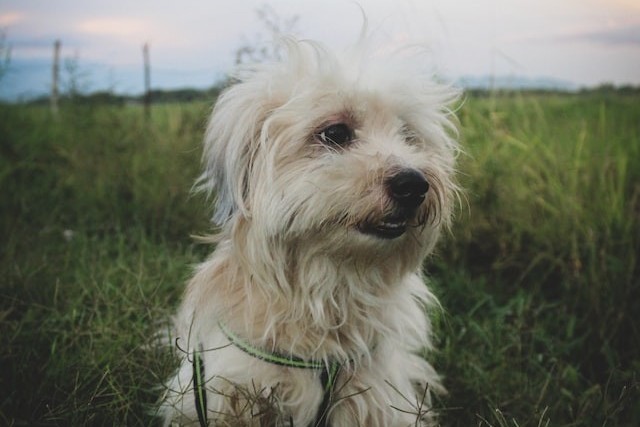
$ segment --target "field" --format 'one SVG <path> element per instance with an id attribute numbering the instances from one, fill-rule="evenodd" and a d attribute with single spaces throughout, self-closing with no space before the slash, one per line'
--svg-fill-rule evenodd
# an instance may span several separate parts
<path id="1" fill-rule="evenodd" d="M 640 99 L 639 95 L 595 94 L 515 94 L 495 96 L 467 96 L 459 111 L 463 153 L 460 157 L 460 180 L 466 191 L 451 232 L 425 267 L 444 310 L 434 314 L 438 352 L 429 356 L 443 375 L 450 394 L 437 404 L 445 426 L 640 426 Z M 160 392 L 158 384 L 172 369 L 172 359 L 148 346 L 159 322 L 175 308 L 190 269 L 212 249 L 190 237 L 210 231 L 205 200 L 188 193 L 199 169 L 200 144 L 209 104 L 156 104 L 148 121 L 139 105 L 63 105 L 57 119 L 43 106 L 0 104 L 0 425 L 155 425 L 150 411 Z"/>

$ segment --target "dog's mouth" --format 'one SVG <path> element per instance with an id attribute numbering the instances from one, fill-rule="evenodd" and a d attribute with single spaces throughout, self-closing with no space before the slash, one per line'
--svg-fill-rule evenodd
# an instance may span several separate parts
<path id="1" fill-rule="evenodd" d="M 374 223 L 363 223 L 358 228 L 361 233 L 384 239 L 394 239 L 400 237 L 406 232 L 408 224 L 407 223 L 407 219 L 403 216 L 391 216 L 383 218 L 380 222 Z"/>

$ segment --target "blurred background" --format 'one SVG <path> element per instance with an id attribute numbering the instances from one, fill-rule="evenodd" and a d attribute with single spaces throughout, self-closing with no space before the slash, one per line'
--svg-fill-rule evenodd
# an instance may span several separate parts
<path id="1" fill-rule="evenodd" d="M 142 46 L 149 44 L 153 89 L 208 88 L 222 80 L 237 59 L 237 51 L 247 46 L 258 47 L 269 42 L 275 33 L 284 32 L 321 41 L 333 47 L 345 46 L 356 38 L 363 22 L 362 10 L 366 13 L 371 29 L 388 46 L 419 42 L 430 49 L 434 66 L 442 78 L 470 87 L 491 87 L 532 88 L 572 90 L 604 84 L 640 85 L 640 2 L 633 0 L 464 0 L 455 2 L 443 0 L 372 0 L 274 1 L 266 3 L 262 0 L 157 2 L 149 0 L 136 1 L 82 2 L 71 0 L 46 1 L 32 0 L 17 1 L 1 0 L 0 5 L 0 28 L 4 33 L 4 50 L 9 49 L 11 61 L 0 87 L 0 98 L 7 100 L 31 99 L 50 91 L 54 40 L 61 41 L 61 57 L 80 79 L 78 89 L 84 92 L 110 91 L 119 94 L 134 95 L 143 93 Z"/>

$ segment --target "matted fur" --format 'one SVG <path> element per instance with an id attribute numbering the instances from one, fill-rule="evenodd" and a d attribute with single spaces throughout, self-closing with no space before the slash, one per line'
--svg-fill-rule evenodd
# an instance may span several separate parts
<path id="1" fill-rule="evenodd" d="M 182 365 L 168 383 L 161 410 L 166 423 L 197 424 L 192 379 L 192 352 L 203 347 L 209 418 L 217 425 L 263 425 L 307 427 L 315 419 L 323 394 L 318 371 L 274 365 L 248 355 L 230 343 L 217 325 L 220 321 L 253 346 L 312 360 L 343 361 L 329 417 L 331 427 L 424 425 L 432 423 L 431 392 L 443 392 L 438 374 L 422 355 L 431 348 L 430 323 L 424 311 L 437 304 L 421 274 L 421 262 L 432 251 L 441 229 L 447 226 L 457 189 L 453 178 L 457 146 L 450 105 L 458 92 L 436 83 L 419 69 L 416 57 L 399 52 L 379 58 L 363 43 L 339 56 L 312 42 L 287 39 L 285 60 L 242 69 L 234 76 L 238 81 L 221 94 L 213 110 L 205 138 L 204 171 L 197 185 L 216 197 L 214 220 L 220 227 L 215 252 L 194 272 L 174 323 Z M 360 232 L 362 224 L 378 224 L 395 208 L 386 186 L 387 179 L 405 168 L 420 171 L 431 186 L 403 236 L 388 240 Z M 355 141 L 344 147 L 324 144 L 315 136 L 322 127 L 335 122 L 346 123 L 355 130 Z"/>

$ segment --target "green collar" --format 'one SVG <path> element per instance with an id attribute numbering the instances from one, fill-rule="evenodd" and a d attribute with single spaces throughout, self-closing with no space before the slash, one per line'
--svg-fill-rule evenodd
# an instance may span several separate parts
<path id="1" fill-rule="evenodd" d="M 339 361 L 335 361 L 328 363 L 317 360 L 305 360 L 294 355 L 275 352 L 270 352 L 260 348 L 255 347 L 243 340 L 234 333 L 221 322 L 218 323 L 221 330 L 231 343 L 244 352 L 254 357 L 267 362 L 278 365 L 292 368 L 321 370 L 320 379 L 324 391 L 323 395 L 323 399 L 317 413 L 316 419 L 311 425 L 315 427 L 328 427 L 328 413 L 333 401 L 333 391 L 335 384 L 335 380 L 339 372 L 342 365 Z M 197 374 L 194 366 L 194 388 L 196 391 L 196 407 L 199 415 L 201 427 L 205 425 L 206 417 L 201 417 L 200 415 L 204 408 L 206 412 L 206 397 L 198 401 L 198 390 L 202 390 L 202 385 L 196 381 Z"/>
<path id="2" fill-rule="evenodd" d="M 324 392 L 322 401 L 315 420 L 311 425 L 315 427 L 329 427 L 328 418 L 328 413 L 333 400 L 333 392 L 335 381 L 341 367 L 341 363 L 335 361 L 328 364 L 323 361 L 312 360 L 308 361 L 293 355 L 287 355 L 258 348 L 252 346 L 240 338 L 230 330 L 220 321 L 218 324 L 221 330 L 233 345 L 251 356 L 277 365 L 294 368 L 320 370 L 320 379 Z M 196 410 L 200 426 L 204 427 L 208 426 L 206 394 L 205 382 L 204 361 L 200 354 L 205 350 L 201 348 L 193 352 L 193 380 Z"/>
<path id="3" fill-rule="evenodd" d="M 221 330 L 231 343 L 246 353 L 256 358 L 278 365 L 288 367 L 306 369 L 312 369 L 319 370 L 326 369 L 327 364 L 322 361 L 312 360 L 308 361 L 294 355 L 268 351 L 260 348 L 254 347 L 239 337 L 220 321 L 218 324 Z M 330 364 L 332 366 L 335 362 Z"/>

